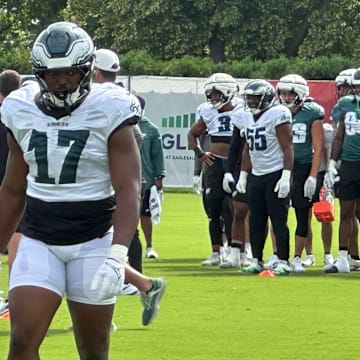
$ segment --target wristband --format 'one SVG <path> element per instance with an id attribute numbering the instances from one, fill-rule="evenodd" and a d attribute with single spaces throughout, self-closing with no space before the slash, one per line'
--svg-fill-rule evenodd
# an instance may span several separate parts
<path id="1" fill-rule="evenodd" d="M 127 259 L 128 248 L 126 246 L 118 244 L 113 244 L 110 249 L 110 251 L 108 255 L 108 258 L 111 258 L 117 261 L 121 264 L 125 264 Z"/>
<path id="2" fill-rule="evenodd" d="M 200 159 L 205 153 L 201 150 L 201 148 L 197 146 L 197 148 L 196 146 L 193 150 L 195 154 L 197 157 L 198 158 Z"/>

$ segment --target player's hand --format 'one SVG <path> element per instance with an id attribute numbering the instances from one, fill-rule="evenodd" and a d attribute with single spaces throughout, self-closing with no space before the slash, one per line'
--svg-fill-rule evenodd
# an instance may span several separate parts
<path id="1" fill-rule="evenodd" d="M 248 172 L 244 171 L 240 171 L 239 179 L 236 185 L 236 190 L 240 193 L 246 193 L 246 189 L 247 183 Z"/>
<path id="2" fill-rule="evenodd" d="M 201 195 L 202 192 L 201 177 L 196 175 L 193 178 L 193 188 L 194 192 L 198 195 Z"/>
<path id="3" fill-rule="evenodd" d="M 331 159 L 330 159 L 327 172 L 325 175 L 324 180 L 324 187 L 329 190 L 333 189 L 335 183 L 339 181 L 340 179 L 339 174 L 338 176 L 338 171 L 336 167 L 337 166 L 337 162 L 335 160 Z"/>
<path id="4" fill-rule="evenodd" d="M 91 290 L 97 292 L 96 296 L 98 301 L 105 300 L 113 297 L 120 294 L 124 285 L 125 271 L 125 266 L 127 254 L 127 249 L 125 246 L 116 244 L 117 245 L 112 245 L 110 252 L 108 256 L 101 265 L 96 272 L 93 280 L 91 286 Z"/>
<path id="5" fill-rule="evenodd" d="M 291 171 L 289 170 L 283 170 L 280 178 L 276 184 L 274 189 L 275 190 L 273 191 L 278 193 L 278 198 L 285 198 L 289 195 L 290 189 L 290 183 Z"/>
<path id="6" fill-rule="evenodd" d="M 224 174 L 222 186 L 224 191 L 230 194 L 233 192 L 235 185 L 235 181 L 233 175 L 229 172 L 227 172 Z"/>
<path id="7" fill-rule="evenodd" d="M 310 176 L 306 179 L 304 186 L 304 197 L 310 198 L 308 199 L 311 200 L 314 194 L 315 194 L 317 181 L 316 177 Z"/>
<path id="8" fill-rule="evenodd" d="M 213 165 L 215 160 L 215 156 L 210 152 L 206 152 L 199 158 L 200 160 L 200 161 L 208 166 L 212 166 Z"/>

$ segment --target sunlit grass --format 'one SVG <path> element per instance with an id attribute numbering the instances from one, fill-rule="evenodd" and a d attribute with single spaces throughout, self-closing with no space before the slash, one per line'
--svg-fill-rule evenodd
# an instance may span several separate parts
<path id="1" fill-rule="evenodd" d="M 302 274 L 271 278 L 244 275 L 235 270 L 221 270 L 215 267 L 201 267 L 200 262 L 211 253 L 207 227 L 207 221 L 202 209 L 201 198 L 193 194 L 165 193 L 161 223 L 154 231 L 154 246 L 161 256 L 158 260 L 144 259 L 144 270 L 146 274 L 165 277 L 168 282 L 168 288 L 161 304 L 161 309 L 154 323 L 148 327 L 141 326 L 141 306 L 138 296 L 119 297 L 114 320 L 118 326 L 118 331 L 112 334 L 110 359 L 141 360 L 182 360 L 186 359 L 203 360 L 226 360 L 235 358 L 242 360 L 308 359 L 313 360 L 345 359 L 358 356 L 358 336 L 360 328 L 358 319 L 359 287 L 360 273 L 342 274 L 325 274 L 322 265 L 323 252 L 320 236 L 320 224 L 313 220 L 314 249 L 317 265 Z M 41 355 L 43 359 L 77 359 L 72 333 L 69 329 L 70 319 L 64 303 L 55 317 L 48 334 L 42 346 Z M 0 320 L 0 359 L 5 359 L 8 347 L 9 321 Z M 7 289 L 6 257 L 3 258 L 0 288 Z M 289 220 L 293 250 L 294 215 L 291 210 Z M 337 255 L 337 222 L 334 228 L 333 254 Z M 270 255 L 270 241 L 266 246 L 266 255 Z"/>

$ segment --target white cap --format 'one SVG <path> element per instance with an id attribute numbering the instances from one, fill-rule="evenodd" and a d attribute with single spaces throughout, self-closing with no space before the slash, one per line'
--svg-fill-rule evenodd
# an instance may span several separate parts
<path id="1" fill-rule="evenodd" d="M 95 51 L 95 67 L 105 71 L 112 72 L 118 72 L 120 69 L 119 59 L 116 53 L 108 49 L 99 49 Z"/>

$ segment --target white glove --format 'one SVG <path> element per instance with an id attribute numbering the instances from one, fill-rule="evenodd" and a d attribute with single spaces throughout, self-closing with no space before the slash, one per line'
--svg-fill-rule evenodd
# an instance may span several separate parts
<path id="1" fill-rule="evenodd" d="M 324 178 L 324 185 L 326 189 L 330 190 L 333 188 L 334 184 L 340 180 L 340 178 L 338 175 L 338 171 L 336 167 L 337 166 L 337 162 L 335 160 L 331 159 L 330 159 L 327 172 Z"/>
<path id="2" fill-rule="evenodd" d="M 193 188 L 194 192 L 198 195 L 201 195 L 202 190 L 201 181 L 201 176 L 194 176 L 193 179 Z"/>
<path id="3" fill-rule="evenodd" d="M 246 193 L 246 189 L 247 183 L 248 172 L 244 171 L 240 171 L 239 179 L 236 185 L 236 190 L 240 193 Z"/>
<path id="4" fill-rule="evenodd" d="M 227 172 L 224 174 L 222 186 L 224 191 L 231 194 L 233 192 L 234 184 L 235 186 L 235 181 L 233 175 L 229 172 Z"/>
<path id="5" fill-rule="evenodd" d="M 315 193 L 317 183 L 317 179 L 315 177 L 311 176 L 309 176 L 306 180 L 304 186 L 304 197 L 306 197 L 310 199 L 310 201 Z"/>
<path id="6" fill-rule="evenodd" d="M 274 192 L 278 192 L 278 198 L 285 198 L 289 195 L 290 189 L 290 183 L 291 171 L 289 170 L 283 170 L 280 178 L 276 184 L 274 190 Z"/>
<path id="7" fill-rule="evenodd" d="M 91 285 L 91 290 L 97 292 L 96 296 L 98 301 L 109 299 L 115 296 L 120 294 L 124 285 L 125 271 L 125 265 L 127 257 L 127 252 L 128 250 L 126 246 L 116 244 L 111 246 L 110 252 L 108 256 L 104 261 L 104 263 L 100 266 L 95 274 L 94 278 Z"/>

